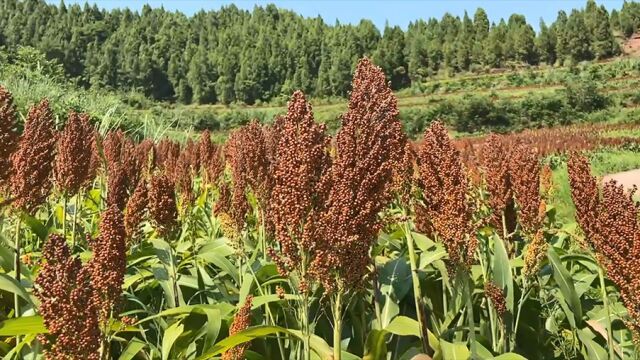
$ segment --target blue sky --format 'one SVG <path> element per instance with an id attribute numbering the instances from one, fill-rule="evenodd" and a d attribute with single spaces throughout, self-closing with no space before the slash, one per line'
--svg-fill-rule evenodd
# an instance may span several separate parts
<path id="1" fill-rule="evenodd" d="M 190 15 L 201 9 L 216 9 L 232 3 L 241 8 L 250 10 L 256 5 L 265 5 L 273 2 L 279 7 L 289 9 L 308 17 L 313 17 L 320 15 L 329 23 L 334 23 L 336 19 L 344 23 L 356 23 L 363 18 L 372 20 L 379 28 L 383 28 L 386 22 L 392 25 L 399 25 L 404 28 L 414 19 L 434 17 L 439 18 L 447 11 L 455 15 L 463 15 L 466 9 L 471 16 L 477 7 L 483 7 L 487 12 L 491 21 L 497 21 L 501 18 L 506 18 L 514 12 L 524 14 L 529 22 L 537 29 L 540 17 L 549 23 L 555 19 L 558 11 L 562 9 L 568 11 L 574 8 L 582 8 L 587 0 L 527 0 L 523 1 L 501 0 L 474 1 L 468 0 L 398 0 L 394 1 L 336 0 L 274 0 L 270 1 L 242 0 L 238 1 L 216 0 L 156 0 L 142 1 L 120 0 L 93 0 L 98 6 L 109 9 L 117 7 L 126 7 L 139 10 L 146 2 L 155 7 L 163 6 L 169 10 L 178 10 Z M 604 4 L 607 9 L 618 9 L 622 6 L 623 0 L 596 0 L 598 4 Z M 66 3 L 78 2 L 83 3 L 85 1 L 78 1 L 66 0 Z M 60 0 L 49 0 L 56 5 Z"/>

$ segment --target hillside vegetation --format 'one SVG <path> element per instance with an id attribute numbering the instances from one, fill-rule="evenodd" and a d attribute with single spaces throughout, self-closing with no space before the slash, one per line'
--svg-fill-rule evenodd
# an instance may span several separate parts
<path id="1" fill-rule="evenodd" d="M 440 19 L 419 17 L 404 30 L 396 26 L 377 29 L 371 21 L 363 20 L 356 25 L 326 23 L 321 17 L 309 18 L 269 5 L 245 12 L 232 5 L 216 11 L 201 11 L 191 16 L 145 6 L 140 13 L 125 9 L 104 10 L 88 5 L 51 5 L 42 0 L 0 0 L 0 47 L 31 46 L 43 52 L 48 59 L 57 59 L 63 66 L 64 73 L 82 87 L 98 87 L 123 91 L 136 90 L 153 99 L 189 103 L 241 103 L 252 104 L 285 98 L 297 88 L 314 97 L 345 97 L 350 89 L 350 79 L 357 59 L 367 56 L 384 69 L 393 89 L 420 88 L 425 80 L 450 76 L 457 73 L 488 73 L 537 65 L 570 65 L 584 61 L 608 59 L 621 54 L 620 41 L 632 36 L 640 23 L 640 5 L 634 2 L 625 2 L 620 10 L 608 11 L 591 0 L 587 1 L 584 8 L 560 13 L 552 24 L 541 23 L 537 34 L 524 15 L 516 14 L 491 24 L 486 12 L 479 7 L 474 13 L 459 17 L 446 14 Z"/>

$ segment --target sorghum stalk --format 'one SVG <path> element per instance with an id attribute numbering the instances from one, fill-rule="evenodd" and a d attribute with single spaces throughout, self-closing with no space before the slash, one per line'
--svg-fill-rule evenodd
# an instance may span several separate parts
<path id="1" fill-rule="evenodd" d="M 334 327 L 333 332 L 333 360 L 342 360 L 341 353 L 342 325 L 343 297 L 343 291 L 339 288 L 333 296 L 333 302 L 332 306 Z"/>
<path id="2" fill-rule="evenodd" d="M 428 336 L 424 332 L 426 321 L 423 317 L 422 306 L 422 294 L 418 274 L 418 270 L 413 237 L 407 220 L 404 220 L 403 228 L 407 242 L 410 264 L 415 305 L 416 315 L 420 331 L 419 335 L 424 354 L 429 352 L 428 345 Z M 403 210 L 403 215 L 406 219 L 406 210 Z"/>
<path id="3" fill-rule="evenodd" d="M 14 262 L 15 278 L 18 283 L 20 283 L 21 277 L 21 270 L 20 253 L 21 249 L 20 238 L 21 218 L 19 216 L 16 220 L 15 229 L 15 255 Z M 16 292 L 14 296 L 15 313 L 14 317 L 20 317 L 20 302 L 19 297 Z"/>
<path id="4" fill-rule="evenodd" d="M 607 330 L 607 338 L 608 352 L 609 360 L 615 360 L 615 355 L 614 342 L 612 331 L 612 325 L 611 316 L 608 299 L 607 292 L 605 284 L 604 275 L 604 271 L 602 267 L 598 265 L 598 274 L 601 290 L 601 294 L 604 308 L 606 312 Z"/>
<path id="5" fill-rule="evenodd" d="M 82 192 L 82 190 L 76 194 L 74 206 L 74 210 L 72 228 L 72 252 L 74 248 L 75 250 L 76 242 L 76 231 L 77 215 L 79 211 L 80 203 L 81 203 L 80 199 Z"/>
<path id="6" fill-rule="evenodd" d="M 473 284 L 473 277 L 469 274 L 465 272 L 463 276 L 462 280 L 464 284 L 464 295 L 466 303 L 468 322 L 469 332 L 469 338 L 471 354 L 471 359 L 477 359 L 477 349 L 475 331 L 475 324 L 473 307 L 473 303 L 472 299 L 473 291 L 471 284 Z"/>

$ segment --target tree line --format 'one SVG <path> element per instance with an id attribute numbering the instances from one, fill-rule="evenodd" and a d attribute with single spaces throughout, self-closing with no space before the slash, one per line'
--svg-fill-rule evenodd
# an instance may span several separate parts
<path id="1" fill-rule="evenodd" d="M 103 10 L 94 5 L 51 5 L 42 0 L 0 0 L 0 45 L 10 49 L 20 46 L 34 47 L 62 64 L 66 75 L 81 86 L 140 91 L 153 99 L 202 104 L 239 102 L 250 104 L 267 101 L 298 89 L 317 97 L 345 96 L 350 89 L 351 75 L 358 59 L 366 55 L 382 67 L 395 90 L 421 83 L 433 76 L 537 64 L 564 65 L 589 60 L 605 59 L 621 54 L 620 39 L 631 36 L 640 25 L 640 3 L 625 2 L 620 10 L 609 11 L 589 0 L 583 9 L 575 9 L 570 12 L 560 11 L 555 21 L 548 25 L 541 20 L 537 34 L 523 15 L 515 14 L 496 23 L 490 22 L 486 12 L 480 7 L 472 15 L 456 16 L 447 13 L 440 19 L 433 18 L 416 20 L 405 29 L 388 25 L 381 32 L 370 20 L 362 20 L 357 24 L 328 24 L 320 17 L 310 18 L 270 5 L 247 11 L 232 5 L 213 11 L 200 11 L 191 16 L 145 5 L 140 12 L 123 9 Z"/>

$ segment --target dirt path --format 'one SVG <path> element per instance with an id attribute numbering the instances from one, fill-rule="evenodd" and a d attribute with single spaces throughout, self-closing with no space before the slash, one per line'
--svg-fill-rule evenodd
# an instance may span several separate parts
<path id="1" fill-rule="evenodd" d="M 604 183 L 612 179 L 615 180 L 626 188 L 629 189 L 635 185 L 640 188 L 640 169 L 633 170 L 612 174 L 604 176 L 603 181 Z"/>

